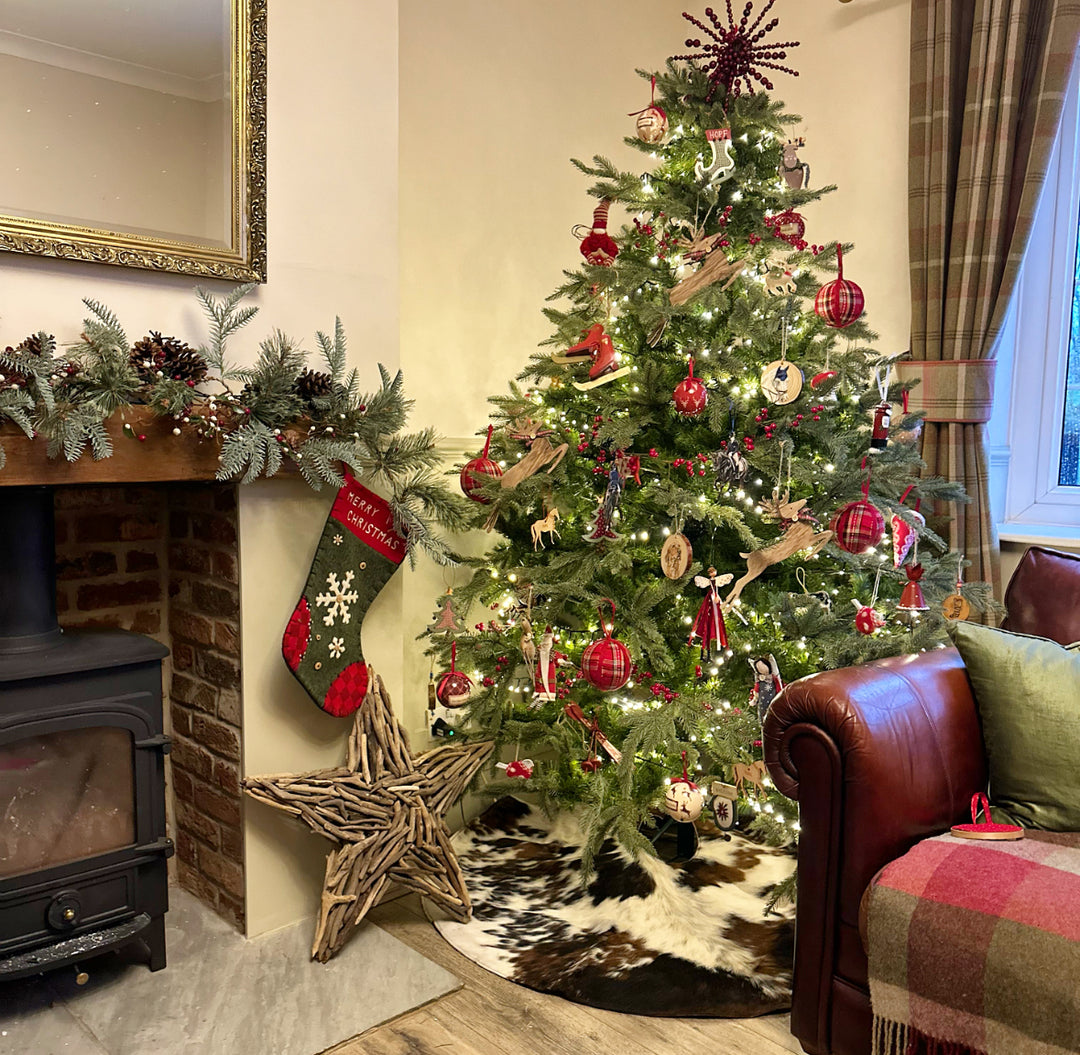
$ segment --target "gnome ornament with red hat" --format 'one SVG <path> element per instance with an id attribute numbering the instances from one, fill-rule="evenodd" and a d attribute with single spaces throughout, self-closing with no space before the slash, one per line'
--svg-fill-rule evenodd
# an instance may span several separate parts
<path id="1" fill-rule="evenodd" d="M 581 241 L 580 250 L 587 263 L 596 266 L 608 267 L 612 266 L 619 251 L 617 244 L 607 233 L 607 225 L 610 200 L 602 199 L 594 210 L 592 226 Z"/>
<path id="2" fill-rule="evenodd" d="M 361 704 L 368 688 L 368 668 L 361 650 L 361 628 L 365 612 L 404 559 L 407 551 L 406 540 L 395 530 L 390 505 L 346 472 L 344 485 L 339 490 L 320 539 L 305 588 L 289 620 L 282 642 L 282 654 L 289 668 L 320 708 L 338 717 L 352 714 Z"/>

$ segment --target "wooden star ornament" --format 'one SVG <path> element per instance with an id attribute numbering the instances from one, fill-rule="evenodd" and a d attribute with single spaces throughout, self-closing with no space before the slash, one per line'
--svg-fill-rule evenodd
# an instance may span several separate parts
<path id="1" fill-rule="evenodd" d="M 285 774 L 245 778 L 243 787 L 254 799 L 302 819 L 312 830 L 339 845 L 328 854 L 320 914 L 311 956 L 323 963 L 335 954 L 391 881 L 429 898 L 461 923 L 471 917 L 471 904 L 443 817 L 493 751 L 494 743 L 447 744 L 413 758 L 382 680 L 371 674 L 366 696 L 356 714 L 344 766 L 301 774 Z"/>

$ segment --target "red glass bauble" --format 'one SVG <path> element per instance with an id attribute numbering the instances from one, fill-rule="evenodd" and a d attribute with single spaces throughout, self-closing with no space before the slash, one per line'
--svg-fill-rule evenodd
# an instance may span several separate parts
<path id="1" fill-rule="evenodd" d="M 693 376 L 693 359 L 689 359 L 688 377 L 679 383 L 674 390 L 673 397 L 676 410 L 681 414 L 692 417 L 699 415 L 706 407 L 708 400 L 708 396 L 705 384 Z"/>

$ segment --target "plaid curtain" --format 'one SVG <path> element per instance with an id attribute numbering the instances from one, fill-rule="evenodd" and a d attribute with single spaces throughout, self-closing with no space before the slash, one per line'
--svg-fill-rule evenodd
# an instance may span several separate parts
<path id="1" fill-rule="evenodd" d="M 963 482 L 973 502 L 956 506 L 949 543 L 972 561 L 969 578 L 991 582 L 1000 598 L 999 551 L 990 507 L 986 426 L 992 392 L 994 343 L 1015 285 L 1061 113 L 1063 99 L 1080 37 L 1080 0 L 912 0 L 909 191 L 912 362 L 901 376 L 919 376 L 923 383 L 912 394 L 912 407 L 928 410 L 921 451 L 928 472 Z M 933 371 L 918 363 L 935 363 Z"/>

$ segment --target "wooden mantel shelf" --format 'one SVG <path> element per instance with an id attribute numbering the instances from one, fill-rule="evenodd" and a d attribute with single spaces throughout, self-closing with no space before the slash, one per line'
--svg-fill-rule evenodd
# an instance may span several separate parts
<path id="1" fill-rule="evenodd" d="M 6 465 L 0 471 L 0 486 L 109 484 L 214 481 L 219 467 L 220 440 L 200 439 L 193 429 L 185 429 L 180 436 L 173 436 L 174 420 L 155 416 L 148 408 L 135 406 L 112 416 L 105 424 L 113 443 L 113 455 L 95 462 L 88 450 L 76 462 L 68 462 L 62 456 L 51 459 L 46 456 L 45 440 L 31 440 L 8 423 L 0 427 L 0 438 L 7 456 Z M 126 434 L 123 429 L 125 418 L 136 435 L 146 435 L 145 443 Z"/>

